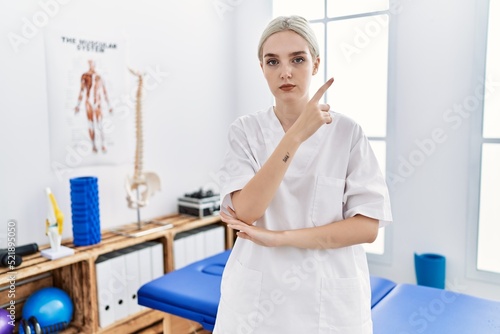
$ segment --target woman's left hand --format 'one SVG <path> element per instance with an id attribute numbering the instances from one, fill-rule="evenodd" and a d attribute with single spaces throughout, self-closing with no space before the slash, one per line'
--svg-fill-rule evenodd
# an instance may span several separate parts
<path id="1" fill-rule="evenodd" d="M 230 215 L 226 214 L 221 210 L 220 214 L 223 222 L 224 222 L 231 228 L 237 231 L 237 236 L 243 239 L 249 240 L 259 245 L 269 247 L 274 247 L 279 246 L 278 239 L 281 232 L 277 231 L 272 231 L 259 227 L 247 224 L 235 218 L 236 214 L 231 208 L 227 207 L 227 209 Z"/>

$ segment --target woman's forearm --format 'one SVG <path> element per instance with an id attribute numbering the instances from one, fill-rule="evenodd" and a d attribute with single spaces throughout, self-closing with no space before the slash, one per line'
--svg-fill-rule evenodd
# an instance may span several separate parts
<path id="1" fill-rule="evenodd" d="M 262 227 L 250 225 L 235 217 L 235 212 L 229 208 L 229 213 L 225 213 L 221 211 L 221 219 L 231 228 L 237 231 L 238 237 L 249 240 L 259 245 L 267 247 L 293 247 L 307 249 L 332 249 L 350 246 L 355 244 L 370 243 L 376 239 L 378 232 L 379 224 L 378 220 L 361 215 L 357 215 L 351 218 L 316 227 L 312 227 L 292 230 L 276 231 L 266 229 Z"/>
<path id="2" fill-rule="evenodd" d="M 356 215 L 356 216 L 340 221 L 317 227 L 283 231 L 277 235 L 277 245 L 282 246 L 288 246 L 309 249 L 331 249 L 338 248 L 365 243 L 370 243 L 374 241 L 378 235 L 379 221 L 362 215 Z"/>
<path id="3" fill-rule="evenodd" d="M 290 130 L 284 136 L 274 151 L 262 167 L 248 183 L 239 191 L 232 193 L 232 202 L 238 219 L 248 224 L 252 224 L 263 215 L 270 203 L 283 179 L 284 176 L 301 142 Z"/>

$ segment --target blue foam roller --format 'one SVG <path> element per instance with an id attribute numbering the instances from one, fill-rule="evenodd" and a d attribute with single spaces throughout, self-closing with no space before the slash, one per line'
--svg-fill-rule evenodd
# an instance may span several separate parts
<path id="1" fill-rule="evenodd" d="M 70 179 L 71 199 L 71 203 L 73 230 L 73 244 L 76 246 L 86 246 L 95 244 L 101 241 L 100 228 L 100 222 L 98 184 L 96 177 L 81 177 Z"/>

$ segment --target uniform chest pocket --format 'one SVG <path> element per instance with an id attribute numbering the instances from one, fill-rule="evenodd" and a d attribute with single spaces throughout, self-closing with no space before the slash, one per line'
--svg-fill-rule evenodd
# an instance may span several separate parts
<path id="1" fill-rule="evenodd" d="M 337 178 L 324 176 L 318 176 L 316 180 L 311 216 L 312 221 L 315 226 L 319 226 L 338 221 L 343 219 L 343 203 L 345 180 Z"/>

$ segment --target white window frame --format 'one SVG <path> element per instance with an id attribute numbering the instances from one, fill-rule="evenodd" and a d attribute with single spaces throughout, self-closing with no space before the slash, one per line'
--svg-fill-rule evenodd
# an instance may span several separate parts
<path id="1" fill-rule="evenodd" d="M 485 143 L 492 143 L 500 145 L 500 138 L 484 138 L 483 135 L 484 98 L 480 102 L 479 112 L 470 114 L 471 128 L 469 155 L 470 156 L 468 194 L 468 203 L 467 228 L 468 236 L 466 254 L 466 261 L 467 275 L 469 278 L 497 284 L 500 283 L 500 273 L 491 272 L 478 269 L 479 224 L 481 180 L 482 148 Z M 476 2 L 476 22 L 475 69 L 474 73 L 480 73 L 480 77 L 484 80 L 486 76 L 486 59 L 489 13 L 489 0 L 481 0 Z M 485 82 L 480 83 L 482 90 L 482 97 L 485 93 Z M 478 80 L 477 77 L 472 80 Z"/>
<path id="2" fill-rule="evenodd" d="M 331 18 L 327 17 L 328 9 L 328 0 L 324 0 L 324 17 L 321 19 L 311 19 L 309 22 L 313 24 L 323 23 L 324 33 L 324 40 L 318 42 L 323 44 L 323 49 L 325 53 L 322 57 L 325 68 L 328 68 L 328 49 L 327 45 L 328 37 L 328 22 L 368 17 L 378 15 L 388 15 L 389 22 L 388 37 L 388 49 L 387 98 L 386 125 L 386 132 L 384 137 L 379 137 L 367 136 L 370 141 L 384 141 L 386 146 L 386 161 L 385 165 L 386 175 L 392 162 L 391 159 L 393 150 L 393 143 L 395 123 L 394 110 L 393 93 L 395 89 L 394 82 L 395 71 L 391 68 L 392 60 L 394 56 L 394 48 L 391 43 L 394 39 L 395 29 L 390 8 L 399 5 L 399 0 L 389 0 L 389 7 L 387 10 L 367 12 L 365 13 Z M 384 264 L 391 264 L 393 257 L 393 229 L 392 224 L 384 227 L 384 251 L 381 255 L 367 252 L 367 257 L 369 262 Z M 330 78 L 325 70 L 323 81 L 325 82 Z M 325 103 L 328 103 L 327 98 L 327 94 L 324 95 Z M 273 17 L 276 16 L 273 12 Z"/>

